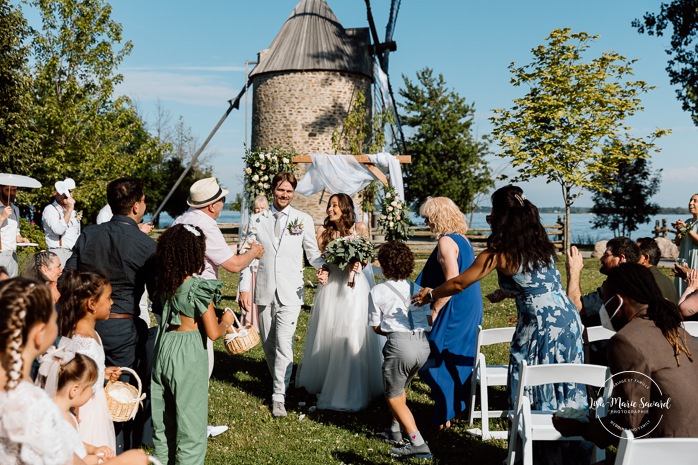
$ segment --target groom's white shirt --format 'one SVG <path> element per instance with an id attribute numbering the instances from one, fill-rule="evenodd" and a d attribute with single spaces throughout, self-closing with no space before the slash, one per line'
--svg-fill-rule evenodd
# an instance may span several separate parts
<path id="1" fill-rule="evenodd" d="M 282 211 L 283 216 L 278 220 L 282 222 L 281 236 L 277 241 L 274 236 L 275 218 L 275 208 L 252 215 L 247 231 L 255 231 L 256 240 L 265 247 L 265 252 L 259 263 L 254 293 L 254 303 L 259 306 L 265 306 L 271 304 L 276 294 L 282 306 L 302 306 L 304 293 L 303 258 L 303 251 L 312 267 L 319 268 L 325 263 L 318 248 L 313 219 L 307 214 L 288 206 Z M 249 291 L 249 267 L 242 271 L 240 286 L 242 291 Z M 288 226 L 297 223 L 302 225 L 302 231 L 298 234 L 293 234 Z"/>

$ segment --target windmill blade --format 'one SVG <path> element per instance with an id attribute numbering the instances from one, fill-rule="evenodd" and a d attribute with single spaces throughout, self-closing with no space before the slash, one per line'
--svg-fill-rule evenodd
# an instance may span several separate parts
<path id="1" fill-rule="evenodd" d="M 392 0 L 390 10 L 388 22 L 386 26 L 385 43 L 389 43 L 393 41 L 393 36 L 398 15 L 400 6 L 401 0 Z M 382 53 L 381 59 L 381 66 L 384 72 L 388 73 L 389 51 L 387 50 Z"/>
<path id="2" fill-rule="evenodd" d="M 381 43 L 380 42 L 374 19 L 371 11 L 370 0 L 365 0 L 367 11 L 367 18 L 372 38 L 374 43 L 372 52 L 378 59 L 381 69 L 385 75 L 392 108 L 394 114 L 399 135 L 399 140 L 403 153 L 406 151 L 406 147 L 404 135 L 401 124 L 388 73 L 388 56 L 390 52 L 396 50 L 396 46 L 395 42 L 391 40 Z M 391 10 L 386 35 L 390 34 L 391 39 L 394 31 L 397 14 L 399 10 L 400 0 L 391 0 Z M 394 135 L 395 131 L 391 129 Z"/>

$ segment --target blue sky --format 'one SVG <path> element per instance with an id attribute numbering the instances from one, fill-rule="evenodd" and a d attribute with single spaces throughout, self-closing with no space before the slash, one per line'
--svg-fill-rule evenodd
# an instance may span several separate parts
<path id="1" fill-rule="evenodd" d="M 510 107 L 513 99 L 522 96 L 526 90 L 510 86 L 509 62 L 525 65 L 532 60 L 531 49 L 543 43 L 553 29 L 565 27 L 600 35 L 592 52 L 596 56 L 604 50 L 613 50 L 637 61 L 634 76 L 658 88 L 643 97 L 645 110 L 629 121 L 636 134 L 647 134 L 658 126 L 674 133 L 658 142 L 663 151 L 653 157 L 653 168 L 663 168 L 661 192 L 653 199 L 663 206 L 684 206 L 695 191 L 698 177 L 698 131 L 676 99 L 665 72 L 667 56 L 663 51 L 670 39 L 640 35 L 630 26 L 632 20 L 658 8 L 659 0 L 565 1 L 403 0 L 394 36 L 398 49 L 390 58 L 390 76 L 394 88 L 401 87 L 403 74 L 414 80 L 416 71 L 427 66 L 442 74 L 450 87 L 476 106 L 476 131 L 480 134 L 488 133 L 491 127 L 488 121 L 492 109 Z M 245 83 L 245 60 L 255 60 L 258 51 L 267 48 L 296 4 L 296 0 L 260 0 L 254 1 L 212 0 L 197 2 L 178 0 L 120 0 L 112 2 L 114 19 L 124 24 L 124 38 L 133 41 L 134 50 L 119 69 L 126 78 L 118 90 L 134 99 L 146 120 L 152 120 L 158 102 L 176 118 L 181 115 L 202 142 L 227 109 L 227 101 L 235 96 Z M 210 144 L 215 175 L 233 192 L 240 191 L 245 128 L 243 108 L 232 113 Z M 345 27 L 366 27 L 365 0 L 328 0 L 328 4 Z M 528 197 L 539 206 L 563 205 L 559 187 L 539 179 L 524 185 Z M 389 0 L 373 0 L 371 4 L 379 31 L 383 35 L 390 4 Z M 492 156 L 491 164 L 494 171 L 504 170 L 507 160 Z M 591 206 L 591 196 L 587 194 L 577 201 L 578 206 Z"/>

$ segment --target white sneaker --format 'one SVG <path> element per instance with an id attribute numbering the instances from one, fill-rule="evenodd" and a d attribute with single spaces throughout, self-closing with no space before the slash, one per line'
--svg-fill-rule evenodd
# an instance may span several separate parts
<path id="1" fill-rule="evenodd" d="M 216 426 L 208 425 L 207 428 L 207 436 L 210 437 L 215 437 L 223 433 L 229 429 L 229 427 L 224 425 L 222 426 Z"/>

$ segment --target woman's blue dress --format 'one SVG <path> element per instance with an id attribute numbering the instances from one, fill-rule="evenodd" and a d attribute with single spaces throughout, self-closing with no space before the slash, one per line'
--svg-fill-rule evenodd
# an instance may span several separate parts
<path id="1" fill-rule="evenodd" d="M 442 425 L 466 410 L 466 402 L 468 398 L 468 386 L 467 381 L 472 372 L 476 354 L 477 327 L 482 323 L 483 309 L 482 293 L 479 283 L 475 283 L 459 294 L 453 296 L 439 312 L 429 336 L 431 352 L 427 361 L 419 373 L 421 378 L 430 386 L 432 397 L 435 403 L 433 419 L 434 425 Z M 420 286 L 434 288 L 445 282 L 445 276 L 437 258 L 438 246 L 432 253 L 416 281 Z M 459 273 L 463 272 L 474 262 L 474 252 L 468 240 L 459 234 L 446 235 L 456 242 L 459 250 L 457 261 Z"/>
<path id="2" fill-rule="evenodd" d="M 528 365 L 559 363 L 584 363 L 582 333 L 583 328 L 577 308 L 572 304 L 562 286 L 560 276 L 556 268 L 552 266 L 538 266 L 531 272 L 523 272 L 521 268 L 514 276 L 507 276 L 499 271 L 499 284 L 501 288 L 515 296 L 518 318 L 516 330 L 511 344 L 509 368 L 509 382 L 510 406 L 514 406 L 520 378 L 519 365 L 521 360 L 526 360 Z M 528 394 L 533 409 L 540 410 L 553 411 L 574 401 L 581 407 L 587 407 L 587 396 L 583 385 L 567 384 L 537 386 Z"/>

